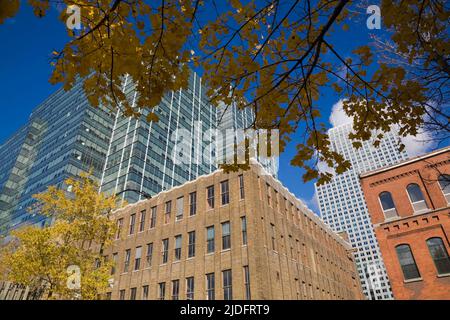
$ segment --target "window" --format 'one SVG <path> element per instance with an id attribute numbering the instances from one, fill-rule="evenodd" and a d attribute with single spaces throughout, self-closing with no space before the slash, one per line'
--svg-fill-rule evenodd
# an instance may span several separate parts
<path id="1" fill-rule="evenodd" d="M 147 244 L 147 246 L 146 261 L 147 267 L 151 267 L 152 263 L 153 249 L 153 243 L 151 243 Z"/>
<path id="2" fill-rule="evenodd" d="M 162 262 L 163 264 L 167 263 L 168 259 L 168 255 L 169 239 L 166 239 L 162 240 Z"/>
<path id="3" fill-rule="evenodd" d="M 116 272 L 116 265 L 117 261 L 118 253 L 113 253 L 112 256 L 112 262 L 111 271 L 111 275 L 114 275 Z"/>
<path id="4" fill-rule="evenodd" d="M 214 273 L 209 273 L 211 274 L 206 274 L 206 299 L 209 300 L 215 300 L 215 277 Z"/>
<path id="5" fill-rule="evenodd" d="M 142 300 L 148 300 L 149 296 L 149 287 L 148 285 L 144 285 L 142 288 Z"/>
<path id="6" fill-rule="evenodd" d="M 420 188 L 417 184 L 411 184 L 407 186 L 407 191 L 415 213 L 420 212 L 428 209 L 427 205 L 423 196 L 422 192 Z"/>
<path id="7" fill-rule="evenodd" d="M 447 203 L 449 203 L 450 205 L 450 175 L 446 174 L 441 174 L 438 179 L 440 187 L 446 199 Z"/>
<path id="8" fill-rule="evenodd" d="M 250 286 L 250 279 L 249 268 L 248 266 L 244 266 L 244 276 L 245 294 L 246 300 L 250 300 L 251 299 Z"/>
<path id="9" fill-rule="evenodd" d="M 136 300 L 136 298 L 137 288 L 135 287 L 133 288 L 131 288 L 130 291 L 130 300 Z"/>
<path id="10" fill-rule="evenodd" d="M 164 223 L 167 224 L 170 222 L 171 208 L 171 201 L 167 201 L 165 204 L 165 216 Z"/>
<path id="11" fill-rule="evenodd" d="M 450 274 L 450 259 L 442 239 L 438 237 L 434 237 L 427 240 L 427 245 L 439 275 Z"/>
<path id="12" fill-rule="evenodd" d="M 221 205 L 225 205 L 229 203 L 229 184 L 228 180 L 227 180 L 220 182 L 221 188 Z"/>
<path id="13" fill-rule="evenodd" d="M 207 188 L 207 201 L 208 209 L 213 209 L 214 207 L 214 186 L 210 186 L 208 187 Z"/>
<path id="14" fill-rule="evenodd" d="M 175 259 L 173 260 L 177 261 L 181 259 L 181 251 L 182 241 L 182 237 L 181 235 L 177 235 L 175 238 L 175 242 L 174 255 Z"/>
<path id="15" fill-rule="evenodd" d="M 196 214 L 196 208 L 197 210 L 196 204 L 197 200 L 197 196 L 196 192 L 193 192 L 189 194 L 189 215 L 192 216 Z"/>
<path id="16" fill-rule="evenodd" d="M 384 215 L 386 219 L 388 219 L 393 218 L 398 216 L 397 213 L 391 194 L 388 192 L 384 192 L 380 193 L 379 198 Z"/>
<path id="17" fill-rule="evenodd" d="M 266 183 L 266 187 L 267 197 L 268 205 L 271 206 L 271 194 L 270 185 Z"/>
<path id="18" fill-rule="evenodd" d="M 123 229 L 123 218 L 120 218 L 117 222 L 117 228 L 116 239 L 119 239 L 121 235 L 122 227 Z"/>
<path id="19" fill-rule="evenodd" d="M 215 230 L 214 226 L 209 226 L 211 227 L 207 227 L 207 253 L 211 253 L 215 251 Z"/>
<path id="20" fill-rule="evenodd" d="M 144 211 L 141 211 L 140 221 L 139 228 L 139 232 L 143 232 L 144 231 L 146 215 L 146 210 L 142 210 Z"/>
<path id="21" fill-rule="evenodd" d="M 247 223 L 246 218 L 244 215 L 242 218 L 241 216 L 241 220 L 242 238 L 242 243 L 243 245 L 247 245 Z"/>
<path id="22" fill-rule="evenodd" d="M 187 278 L 186 279 L 186 299 L 189 300 L 193 300 L 194 298 L 194 277 L 189 277 Z"/>
<path id="23" fill-rule="evenodd" d="M 240 199 L 244 199 L 245 195 L 244 190 L 244 178 L 242 174 L 240 175 L 239 176 L 239 185 L 240 195 Z"/>
<path id="24" fill-rule="evenodd" d="M 121 289 L 123 290 L 120 290 L 119 295 L 119 300 L 125 300 L 125 289 Z"/>
<path id="25" fill-rule="evenodd" d="M 177 197 L 176 207 L 177 205 L 176 216 L 176 221 L 183 219 L 183 211 L 184 199 L 183 197 L 179 197 L 178 199 Z"/>
<path id="26" fill-rule="evenodd" d="M 271 224 L 271 238 L 272 246 L 272 250 L 276 251 L 276 233 L 274 224 Z"/>
<path id="27" fill-rule="evenodd" d="M 192 231 L 188 233 L 188 258 L 194 257 L 195 255 L 195 231 Z"/>
<path id="28" fill-rule="evenodd" d="M 129 234 L 130 235 L 132 235 L 134 232 L 135 222 L 136 218 L 136 214 L 132 214 L 130 217 Z"/>
<path id="29" fill-rule="evenodd" d="M 142 247 L 137 247 L 135 252 L 135 256 L 134 271 L 139 270 L 140 266 L 141 256 Z"/>
<path id="30" fill-rule="evenodd" d="M 416 264 L 411 250 L 409 245 L 405 244 L 400 245 L 396 246 L 396 250 L 399 261 L 400 264 L 403 272 L 404 278 L 406 280 L 408 280 L 420 278 L 420 274 Z"/>
<path id="31" fill-rule="evenodd" d="M 157 208 L 156 206 L 151 208 L 151 214 L 150 229 L 154 228 L 156 225 L 157 212 Z"/>
<path id="32" fill-rule="evenodd" d="M 172 281 L 172 300 L 178 300 L 179 298 L 179 280 L 177 279 Z"/>
<path id="33" fill-rule="evenodd" d="M 222 224 L 222 250 L 230 249 L 231 247 L 230 228 L 230 222 L 225 222 L 223 223 Z"/>
<path id="34" fill-rule="evenodd" d="M 159 296 L 158 294 L 159 300 L 164 300 L 165 298 L 165 291 L 166 283 L 164 282 L 158 284 L 159 292 Z"/>
<path id="35" fill-rule="evenodd" d="M 232 300 L 232 274 L 231 270 L 225 270 L 222 272 L 223 280 L 223 290 L 224 300 Z"/>
<path id="36" fill-rule="evenodd" d="M 130 262 L 131 253 L 131 249 L 127 249 L 125 253 L 124 270 L 124 272 L 128 272 L 128 270 Z"/>

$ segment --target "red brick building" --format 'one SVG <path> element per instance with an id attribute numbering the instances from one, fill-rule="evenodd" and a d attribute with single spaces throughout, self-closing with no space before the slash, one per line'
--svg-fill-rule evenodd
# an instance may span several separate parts
<path id="1" fill-rule="evenodd" d="M 450 260 L 448 254 L 450 247 L 449 241 L 450 233 L 450 146 L 427 154 L 404 161 L 398 164 L 362 174 L 360 178 L 367 205 L 387 270 L 395 299 L 450 299 Z"/>

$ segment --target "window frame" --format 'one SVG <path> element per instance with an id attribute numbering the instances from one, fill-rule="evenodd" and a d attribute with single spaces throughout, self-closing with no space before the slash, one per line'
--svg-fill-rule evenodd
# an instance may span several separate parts
<path id="1" fill-rule="evenodd" d="M 226 221 L 221 223 L 222 239 L 222 251 L 231 249 L 231 225 L 230 221 Z M 224 231 L 224 227 L 227 226 L 228 226 L 228 230 L 226 234 Z"/>
<path id="2" fill-rule="evenodd" d="M 378 194 L 378 199 L 380 207 L 386 220 L 394 219 L 398 217 L 399 217 L 394 200 L 391 193 L 388 191 L 383 191 Z M 393 205 L 393 207 L 385 210 L 383 206 L 383 203 L 381 197 L 384 194 L 386 194 L 390 196 L 390 200 L 392 201 Z M 396 215 L 394 216 L 388 216 L 387 214 L 388 212 L 392 212 Z"/>
<path id="3" fill-rule="evenodd" d="M 162 258 L 162 264 L 164 264 L 168 263 L 168 259 L 169 243 L 169 238 L 165 238 L 167 239 L 162 239 Z"/>
<path id="4" fill-rule="evenodd" d="M 179 297 L 180 283 L 179 279 L 176 279 L 172 280 L 172 291 L 171 300 L 179 300 Z"/>
<path id="5" fill-rule="evenodd" d="M 450 258 L 448 254 L 447 247 L 446 249 L 445 244 L 441 237 L 435 236 L 436 237 L 431 237 L 426 240 L 427 247 L 429 251 L 431 257 L 435 266 L 436 271 L 439 277 L 440 276 L 445 276 L 450 275 Z M 440 241 L 439 246 L 443 251 L 445 257 L 441 258 L 438 259 L 446 262 L 443 267 L 446 268 L 445 271 L 441 271 L 440 268 L 440 264 L 436 260 L 436 258 L 430 247 L 430 243 L 429 242 L 434 239 L 438 239 Z M 437 245 L 433 245 L 434 248 Z"/>
<path id="6" fill-rule="evenodd" d="M 194 300 L 195 284 L 195 280 L 193 276 L 186 278 L 186 300 Z"/>
<path id="7" fill-rule="evenodd" d="M 228 179 L 220 182 L 221 200 L 221 206 L 224 206 L 229 204 L 230 202 L 230 194 L 229 181 Z"/>
<path id="8" fill-rule="evenodd" d="M 215 205 L 215 186 L 213 185 L 206 187 L 207 198 L 207 210 L 211 210 L 214 209 Z"/>
<path id="9" fill-rule="evenodd" d="M 182 250 L 182 236 L 183 235 L 179 234 L 174 237 L 175 238 L 174 253 L 174 261 L 179 261 L 181 260 Z"/>
<path id="10" fill-rule="evenodd" d="M 196 215 L 197 211 L 197 192 L 195 191 L 190 193 L 189 194 L 189 216 L 193 216 Z"/>
<path id="11" fill-rule="evenodd" d="M 207 244 L 206 249 L 206 253 L 214 253 L 215 251 L 215 226 L 213 225 L 211 226 L 206 227 L 206 240 Z M 212 230 L 212 238 L 209 238 L 209 235 L 208 230 Z"/>
<path id="12" fill-rule="evenodd" d="M 152 229 L 156 227 L 157 211 L 157 206 L 155 206 L 151 208 L 151 210 L 150 225 L 149 229 Z"/>
<path id="13" fill-rule="evenodd" d="M 213 272 L 205 275 L 206 285 L 206 300 L 215 300 L 215 273 Z"/>
<path id="14" fill-rule="evenodd" d="M 419 214 L 425 212 L 429 210 L 428 204 L 427 203 L 423 191 L 422 193 L 422 188 L 416 183 L 411 183 L 407 185 L 406 190 L 407 195 L 411 205 L 415 214 Z M 409 191 L 408 188 L 413 185 L 417 186 L 421 194 L 423 200 L 421 200 L 413 202 Z M 426 208 L 421 209 L 417 210 L 415 205 L 420 203 L 424 203 Z"/>
<path id="15" fill-rule="evenodd" d="M 450 204 L 450 191 L 446 194 L 444 190 L 445 190 L 441 183 L 441 177 L 448 177 L 449 180 L 450 178 L 450 175 L 448 174 L 442 173 L 444 174 L 440 174 L 438 178 L 438 183 L 439 187 L 447 202 L 447 204 Z M 449 187 L 450 185 L 450 180 L 449 181 Z M 448 187 L 447 185 L 446 187 Z"/>
<path id="16" fill-rule="evenodd" d="M 188 232 L 188 258 L 192 258 L 195 257 L 195 250 L 196 234 L 195 230 Z"/>
<path id="17" fill-rule="evenodd" d="M 407 282 L 419 280 L 421 279 L 421 274 L 416 261 L 410 245 L 406 243 L 402 243 L 395 246 L 395 249 L 399 265 L 402 272 L 404 281 Z M 399 247 L 408 248 L 410 256 L 409 258 L 411 259 L 413 263 L 407 264 L 408 265 L 403 264 L 399 255 Z M 409 267 L 410 266 L 414 266 L 414 268 L 413 272 L 417 272 L 417 276 L 413 277 L 409 277 L 408 278 L 407 273 L 411 271 L 405 271 L 405 267 Z"/>
<path id="18" fill-rule="evenodd" d="M 244 180 L 244 176 L 245 175 L 241 174 L 238 176 L 239 184 L 239 188 L 240 200 L 246 199 L 245 198 L 245 193 Z"/>
<path id="19" fill-rule="evenodd" d="M 231 300 L 233 299 L 232 288 L 232 269 L 222 270 L 222 278 L 223 296 L 223 300 Z"/>
<path id="20" fill-rule="evenodd" d="M 141 210 L 139 227 L 139 232 L 143 232 L 145 230 L 146 214 L 146 210 L 144 209 L 145 210 Z"/>

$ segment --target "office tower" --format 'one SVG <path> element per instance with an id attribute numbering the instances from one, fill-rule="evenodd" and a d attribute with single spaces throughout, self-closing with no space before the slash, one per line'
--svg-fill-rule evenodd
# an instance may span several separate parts
<path id="1" fill-rule="evenodd" d="M 320 186 L 315 186 L 320 213 L 323 220 L 336 232 L 347 232 L 351 245 L 357 249 L 355 256 L 363 291 L 368 299 L 393 299 L 385 268 L 364 199 L 359 179 L 360 173 L 396 163 L 407 158 L 406 151 L 398 152 L 398 135 L 393 131 L 387 133 L 378 148 L 374 147 L 371 141 L 364 142 L 361 148 L 356 149 L 352 146 L 352 142 L 348 137 L 353 125 L 349 123 L 330 129 L 329 133 L 332 149 L 343 155 L 352 165 L 351 169 L 340 175 L 334 176 L 331 182 Z"/>
<path id="2" fill-rule="evenodd" d="M 216 108 L 210 104 L 202 80 L 196 73 L 192 72 L 189 77 L 188 88 L 171 93 L 165 96 L 160 103 L 153 111 L 158 117 L 160 121 L 148 123 L 145 119 L 146 112 L 141 119 L 125 118 L 118 115 L 115 121 L 108 151 L 106 165 L 101 181 L 101 191 L 110 194 L 119 194 L 125 200 L 131 203 L 140 200 L 146 195 L 153 195 L 213 171 L 217 169 L 215 137 L 214 129 L 222 130 L 242 128 L 251 123 L 252 115 L 251 110 L 247 109 L 242 111 L 231 106 L 227 108 L 222 107 Z M 132 92 L 132 84 L 126 84 L 126 92 Z"/>
<path id="3" fill-rule="evenodd" d="M 21 128 L 0 147 L 0 159 L 2 159 L 0 166 L 0 228 L 7 229 L 9 224 L 9 220 L 12 212 L 17 205 L 19 198 L 16 196 L 23 191 L 24 184 L 27 180 L 27 174 L 36 155 L 37 142 L 43 130 L 42 126 L 37 122 L 33 122 Z M 1 232 L 6 230 L 0 230 Z"/>
<path id="4" fill-rule="evenodd" d="M 106 109 L 90 107 L 84 94 L 81 83 L 77 83 L 72 89 L 66 92 L 62 89 L 58 90 L 37 107 L 30 116 L 28 123 L 9 139 L 0 146 L 0 197 L 2 201 L 0 207 L 1 224 L 4 229 L 15 228 L 25 224 L 45 223 L 44 218 L 27 211 L 34 202 L 32 195 L 43 191 L 50 185 L 65 187 L 63 183 L 65 179 L 71 176 L 77 176 L 80 172 L 92 170 L 93 177 L 100 178 L 103 167 L 112 128 L 113 118 Z"/>
<path id="5" fill-rule="evenodd" d="M 424 300 L 431 299 L 450 299 L 450 259 L 448 254 L 450 247 L 448 240 L 450 235 L 450 146 L 421 156 L 412 158 L 394 165 L 361 174 L 361 182 L 369 212 L 391 284 L 393 294 L 395 299 L 409 300 L 414 299 Z"/>
<path id="6" fill-rule="evenodd" d="M 70 186 L 64 186 L 64 180 L 91 170 L 94 177 L 99 179 L 101 190 L 107 193 L 116 193 L 129 202 L 134 202 L 142 198 L 142 195 L 152 195 L 213 171 L 217 168 L 214 147 L 209 154 L 204 149 L 214 137 L 208 135 L 209 129 L 216 129 L 223 110 L 212 106 L 205 95 L 206 91 L 197 74 L 191 72 L 188 88 L 167 94 L 154 110 L 160 121 L 150 123 L 144 120 L 147 112 L 139 119 L 122 117 L 120 112 L 112 112 L 106 107 L 94 108 L 90 106 L 83 92 L 82 83 L 78 81 L 73 88 L 67 92 L 62 89 L 58 90 L 35 109 L 31 115 L 27 124 L 0 146 L 0 228 L 6 229 L 19 227 L 24 224 L 41 224 L 45 222 L 42 216 L 28 212 L 28 208 L 34 203 L 33 194 L 42 192 L 50 185 L 66 188 L 70 193 Z M 221 128 L 231 128 L 242 127 L 252 120 L 251 110 L 240 111 L 229 107 L 223 117 L 225 124 Z M 128 99 L 133 103 L 136 94 L 133 83 L 125 76 L 123 89 Z M 192 141 L 179 141 L 181 133 L 187 133 L 192 137 Z M 177 163 L 182 151 L 184 161 Z"/>
<path id="7" fill-rule="evenodd" d="M 119 227 L 114 242 L 105 252 L 108 258 L 116 263 L 112 271 L 111 291 L 106 294 L 109 299 L 144 300 L 166 299 L 199 300 L 264 299 L 291 300 L 362 299 L 363 297 L 350 244 L 334 232 L 259 164 L 252 164 L 250 170 L 225 174 L 221 169 L 160 193 L 150 199 L 130 204 L 114 213 Z"/>

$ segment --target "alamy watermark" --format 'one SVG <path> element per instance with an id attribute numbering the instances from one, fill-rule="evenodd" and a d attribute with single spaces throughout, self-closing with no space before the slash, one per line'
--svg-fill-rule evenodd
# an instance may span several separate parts
<path id="1" fill-rule="evenodd" d="M 70 15 L 69 16 L 66 20 L 66 25 L 68 29 L 73 30 L 75 29 L 80 30 L 81 28 L 81 9 L 79 6 L 75 5 L 69 5 L 66 10 L 66 13 Z"/>
<path id="2" fill-rule="evenodd" d="M 202 121 L 195 121 L 192 129 L 178 128 L 172 133 L 170 138 L 174 143 L 174 147 L 171 154 L 171 159 L 175 165 L 180 165 L 184 164 L 189 165 L 193 164 L 200 165 L 220 165 L 249 164 L 250 159 L 255 159 L 264 166 L 268 170 L 270 174 L 275 174 L 278 172 L 279 150 L 279 129 L 226 129 L 222 130 L 218 129 L 209 129 L 203 132 Z"/>
<path id="3" fill-rule="evenodd" d="M 369 30 L 377 29 L 381 29 L 381 10 L 379 6 L 377 5 L 371 5 L 367 7 L 366 13 L 371 15 L 367 18 L 366 25 Z"/>
<path id="4" fill-rule="evenodd" d="M 79 266 L 77 265 L 70 265 L 67 269 L 66 271 L 68 275 L 68 277 L 66 283 L 67 288 L 71 290 L 80 290 L 81 288 L 81 271 Z"/>

